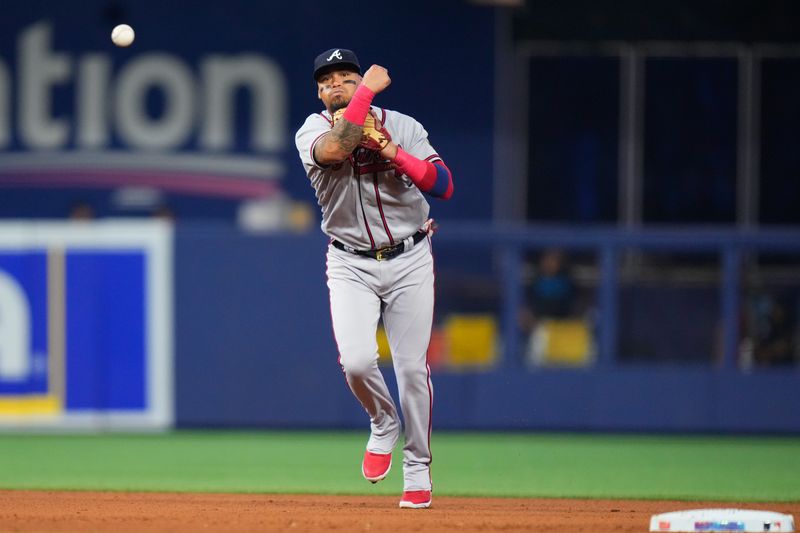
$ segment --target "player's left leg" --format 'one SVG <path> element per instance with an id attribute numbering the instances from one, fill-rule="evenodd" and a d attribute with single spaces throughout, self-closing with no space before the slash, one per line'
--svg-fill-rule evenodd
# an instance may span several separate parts
<path id="1" fill-rule="evenodd" d="M 404 467 L 404 491 L 431 491 L 430 464 L 431 460 L 430 439 L 433 392 L 427 360 L 427 351 L 430 340 L 433 316 L 434 298 L 434 283 L 433 260 L 428 240 L 420 243 L 411 250 L 383 264 L 392 270 L 393 286 L 386 291 L 383 319 L 390 347 L 399 390 L 399 395 L 405 426 Z"/>

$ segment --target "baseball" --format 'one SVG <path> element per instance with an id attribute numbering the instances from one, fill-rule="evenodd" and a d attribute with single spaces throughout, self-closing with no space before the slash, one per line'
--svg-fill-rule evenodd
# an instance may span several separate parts
<path id="1" fill-rule="evenodd" d="M 134 40 L 135 34 L 131 26 L 124 24 L 119 24 L 112 30 L 111 37 L 114 44 L 120 47 L 126 47 L 132 44 Z"/>

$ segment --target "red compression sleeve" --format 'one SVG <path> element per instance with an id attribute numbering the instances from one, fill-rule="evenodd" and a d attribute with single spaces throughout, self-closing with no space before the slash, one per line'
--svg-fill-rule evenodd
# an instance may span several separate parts
<path id="1" fill-rule="evenodd" d="M 363 84 L 360 84 L 353 96 L 344 113 L 343 118 L 356 125 L 363 126 L 367 115 L 370 109 L 371 103 L 376 94 Z"/>
<path id="2" fill-rule="evenodd" d="M 398 147 L 396 156 L 393 161 L 401 172 L 409 177 L 414 184 L 422 191 L 444 199 L 449 199 L 453 192 L 452 179 L 449 170 L 442 162 L 441 165 L 421 160 L 406 152 L 402 148 Z"/>

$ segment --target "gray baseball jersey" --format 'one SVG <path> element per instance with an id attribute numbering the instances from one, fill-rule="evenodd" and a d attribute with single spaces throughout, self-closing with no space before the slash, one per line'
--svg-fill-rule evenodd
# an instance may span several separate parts
<path id="1" fill-rule="evenodd" d="M 331 130 L 332 120 L 328 111 L 309 116 L 296 135 L 297 148 L 322 210 L 322 229 L 324 233 L 356 249 L 375 249 L 396 244 L 417 231 L 427 221 L 429 206 L 424 196 L 408 177 L 396 175 L 394 170 L 375 152 L 357 148 L 349 161 L 323 168 L 314 161 L 313 152 L 316 142 Z M 392 140 L 410 154 L 422 160 L 435 161 L 440 158 L 428 141 L 427 133 L 421 124 L 409 116 L 397 112 L 373 107 L 373 111 L 392 135 Z"/>
<path id="2" fill-rule="evenodd" d="M 348 159 L 334 165 L 321 167 L 314 159 L 314 145 L 333 128 L 330 115 L 325 111 L 308 117 L 296 136 L 296 145 L 322 210 L 322 231 L 353 250 L 374 250 L 403 243 L 403 254 L 381 261 L 329 245 L 327 256 L 327 274 L 334 334 L 340 356 L 339 360 L 350 388 L 370 417 L 371 433 L 366 448 L 371 453 L 390 454 L 401 433 L 400 416 L 379 368 L 376 329 L 381 316 L 388 337 L 404 420 L 405 440 L 403 451 L 404 491 L 431 490 L 430 464 L 431 460 L 430 439 L 433 392 L 427 358 L 433 318 L 434 292 L 433 259 L 430 238 L 415 241 L 409 237 L 420 231 L 428 218 L 429 206 L 424 196 L 408 177 L 398 173 L 375 152 L 357 148 Z M 439 160 L 422 125 L 409 116 L 372 107 L 373 111 L 390 133 L 393 141 L 413 156 L 428 161 Z"/>

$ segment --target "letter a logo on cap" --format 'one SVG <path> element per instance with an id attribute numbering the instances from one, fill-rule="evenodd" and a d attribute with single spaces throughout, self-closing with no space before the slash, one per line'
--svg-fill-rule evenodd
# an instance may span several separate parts
<path id="1" fill-rule="evenodd" d="M 330 62 L 334 57 L 340 60 L 342 60 L 342 56 L 340 50 L 341 49 L 336 49 L 325 61 Z"/>

